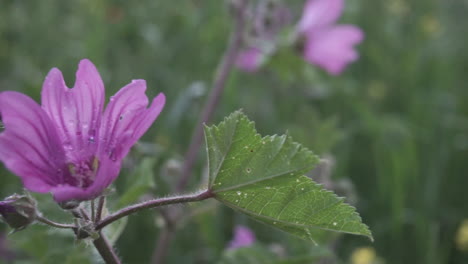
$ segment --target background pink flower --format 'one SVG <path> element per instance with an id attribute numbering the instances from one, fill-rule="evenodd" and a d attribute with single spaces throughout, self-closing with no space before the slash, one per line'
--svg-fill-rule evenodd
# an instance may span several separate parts
<path id="1" fill-rule="evenodd" d="M 255 47 L 253 48 L 249 48 L 240 52 L 237 58 L 236 62 L 236 66 L 240 69 L 247 72 L 254 72 L 258 70 L 262 63 L 264 55 L 260 49 Z"/>
<path id="2" fill-rule="evenodd" d="M 255 241 L 256 240 L 255 235 L 252 230 L 245 226 L 239 225 L 235 227 L 234 232 L 234 236 L 232 240 L 230 242 L 228 248 L 232 249 L 251 246 Z"/>
<path id="3" fill-rule="evenodd" d="M 348 64 L 358 59 L 360 55 L 354 50 L 354 46 L 362 41 L 365 35 L 360 28 L 352 25 L 337 25 L 335 24 L 343 10 L 344 4 L 343 0 L 308 0 L 305 5 L 302 17 L 297 26 L 298 32 L 305 37 L 304 56 L 305 60 L 322 68 L 331 74 L 336 75 L 341 73 Z"/>

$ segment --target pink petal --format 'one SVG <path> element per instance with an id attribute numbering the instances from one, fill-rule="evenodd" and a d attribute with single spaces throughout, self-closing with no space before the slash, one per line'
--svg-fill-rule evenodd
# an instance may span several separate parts
<path id="1" fill-rule="evenodd" d="M 0 159 L 6 166 L 10 170 L 21 178 L 26 188 L 32 191 L 41 192 L 48 192 L 50 188 L 63 180 L 65 167 L 64 151 L 59 139 L 56 129 L 50 119 L 37 103 L 27 96 L 20 93 L 7 91 L 0 93 L 0 117 L 6 129 L 0 133 Z"/>
<path id="2" fill-rule="evenodd" d="M 359 55 L 353 46 L 363 41 L 364 35 L 361 29 L 351 25 L 339 25 L 318 30 L 313 32 L 309 32 L 306 36 L 306 40 L 304 58 L 310 63 L 317 65 L 321 67 L 331 74 L 336 75 L 342 72 L 346 66 L 348 64 L 358 59 Z"/>
<path id="3" fill-rule="evenodd" d="M 98 170 L 96 175 L 96 179 L 89 187 L 85 188 L 68 185 L 60 185 L 52 189 L 51 191 L 54 197 L 54 201 L 61 202 L 72 200 L 76 200 L 81 201 L 86 200 L 90 200 L 95 198 L 102 194 L 103 190 L 109 186 L 118 175 L 120 171 L 120 167 L 121 163 L 112 161 L 109 158 L 103 157 L 100 161 Z"/>
<path id="4" fill-rule="evenodd" d="M 304 33 L 322 27 L 330 25 L 336 22 L 340 16 L 343 10 L 344 4 L 343 0 L 308 0 L 305 4 L 302 17 L 299 22 L 297 27 L 298 31 Z"/>
<path id="5" fill-rule="evenodd" d="M 165 103 L 165 96 L 161 92 L 154 100 L 148 109 L 148 99 L 145 93 L 147 83 L 143 80 L 135 80 L 117 92 L 115 96 L 111 97 L 110 102 L 106 108 L 103 119 L 103 123 L 100 134 L 101 143 L 99 153 L 109 157 L 114 161 L 119 161 L 124 158 L 132 146 L 146 131 L 151 125 L 160 113 Z"/>
<path id="6" fill-rule="evenodd" d="M 258 70 L 261 65 L 263 57 L 264 56 L 261 50 L 257 48 L 250 48 L 240 52 L 237 58 L 236 62 L 236 66 L 240 69 L 247 72 L 254 72 Z"/>
<path id="7" fill-rule="evenodd" d="M 94 138 L 98 135 L 100 126 L 104 100 L 104 86 L 101 78 L 95 66 L 88 60 L 84 59 L 79 64 L 74 86 L 71 90 L 66 86 L 61 72 L 55 68 L 51 70 L 44 81 L 42 93 L 42 107 L 51 118 L 55 124 L 60 135 L 61 140 L 69 157 L 75 160 L 78 160 L 95 152 L 97 148 Z"/>

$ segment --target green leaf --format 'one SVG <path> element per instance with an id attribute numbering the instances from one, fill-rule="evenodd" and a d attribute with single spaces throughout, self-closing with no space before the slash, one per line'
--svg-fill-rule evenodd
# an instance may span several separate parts
<path id="1" fill-rule="evenodd" d="M 326 190 L 320 185 L 303 175 L 311 170 L 318 162 L 318 158 L 309 150 L 294 142 L 288 136 L 267 136 L 262 138 L 256 131 L 253 123 L 242 112 L 238 111 L 232 114 L 217 126 L 205 127 L 209 165 L 209 187 L 216 199 L 224 204 L 249 216 L 259 221 L 300 237 L 314 241 L 314 234 L 326 230 L 367 236 L 372 239 L 371 231 L 362 222 L 354 207 L 347 204 L 333 193 Z"/>

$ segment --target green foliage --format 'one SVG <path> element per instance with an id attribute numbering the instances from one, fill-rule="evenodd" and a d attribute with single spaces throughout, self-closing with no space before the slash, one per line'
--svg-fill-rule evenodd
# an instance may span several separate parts
<path id="1" fill-rule="evenodd" d="M 35 225 L 21 232 L 18 232 L 10 235 L 10 239 L 14 242 L 13 246 L 17 249 L 19 253 L 27 252 L 26 257 L 21 260 L 14 261 L 17 263 L 27 264 L 40 263 L 58 264 L 65 263 L 69 264 L 78 263 L 88 264 L 95 263 L 90 260 L 94 254 L 91 246 L 87 245 L 87 241 L 76 241 L 73 234 L 70 230 L 64 230 L 56 229 L 44 226 Z"/>
<path id="2" fill-rule="evenodd" d="M 274 252 L 270 249 L 258 243 L 257 243 L 248 247 L 244 247 L 233 249 L 228 249 L 224 251 L 222 256 L 218 264 L 235 264 L 239 263 L 246 264 L 307 264 L 316 263 L 317 260 L 323 257 L 328 257 L 331 255 L 330 251 L 324 248 L 320 247 L 316 247 L 310 254 L 302 256 L 290 257 L 279 257 L 277 253 Z"/>
<path id="3" fill-rule="evenodd" d="M 297 236 L 314 241 L 314 234 L 317 230 L 327 230 L 367 236 L 372 239 L 372 235 L 367 226 L 362 223 L 354 208 L 344 203 L 343 199 L 324 189 L 309 178 L 303 175 L 312 169 L 318 161 L 317 157 L 311 152 L 286 136 L 267 136 L 262 138 L 256 131 L 253 123 L 238 110 L 225 119 L 220 125 L 205 128 L 208 153 L 209 171 L 209 187 L 217 199 L 226 205 L 252 217 L 261 222 Z"/>
<path id="4" fill-rule="evenodd" d="M 128 177 L 131 179 L 129 186 L 126 186 L 125 192 L 121 196 L 117 205 L 117 207 L 123 207 L 133 203 L 137 202 L 139 198 L 155 187 L 153 168 L 156 162 L 156 158 L 144 158 L 138 166 L 133 174 Z"/>
<path id="5" fill-rule="evenodd" d="M 254 264 L 270 264 L 274 262 L 277 258 L 273 253 L 269 251 L 265 248 L 259 245 L 254 245 L 249 247 L 243 247 L 235 249 L 229 249 L 224 252 L 221 259 L 217 264 L 233 264 L 237 263 Z"/>

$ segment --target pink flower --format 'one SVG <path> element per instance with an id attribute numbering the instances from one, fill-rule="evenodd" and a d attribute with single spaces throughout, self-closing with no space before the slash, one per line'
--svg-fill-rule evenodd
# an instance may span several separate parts
<path id="1" fill-rule="evenodd" d="M 256 240 L 255 235 L 249 228 L 241 225 L 239 225 L 235 227 L 234 232 L 234 237 L 230 242 L 228 247 L 231 249 L 235 249 L 238 248 L 251 246 L 255 241 Z"/>
<path id="2" fill-rule="evenodd" d="M 165 94 L 159 94 L 148 109 L 148 99 L 145 94 L 146 84 L 144 80 L 134 80 L 115 94 L 103 112 L 105 94 L 102 80 L 96 68 L 90 61 L 85 59 L 80 62 L 77 73 L 74 88 L 67 88 L 61 72 L 55 68 L 50 71 L 44 82 L 42 92 L 42 107 L 26 95 L 8 90 L 0 93 L 0 119 L 6 128 L 0 134 L 0 159 L 8 169 L 20 177 L 25 187 L 31 191 L 43 193 L 51 192 L 57 202 L 90 200 L 99 196 L 106 187 L 110 185 L 119 173 L 122 160 L 127 154 L 132 146 L 148 129 L 160 113 L 165 103 Z"/>
<path id="3" fill-rule="evenodd" d="M 360 28 L 352 25 L 335 25 L 343 10 L 344 4 L 344 0 L 308 0 L 304 8 L 303 15 L 297 26 L 297 31 L 305 37 L 304 57 L 307 62 L 320 66 L 331 74 L 336 75 L 341 73 L 348 64 L 358 59 L 359 55 L 354 49 L 354 45 L 361 43 L 365 35 Z"/>
<path id="4" fill-rule="evenodd" d="M 261 65 L 264 57 L 264 55 L 260 49 L 255 47 L 253 48 L 249 48 L 240 52 L 237 58 L 236 62 L 236 66 L 240 69 L 247 72 L 252 72 L 250 73 L 257 71 Z"/>

